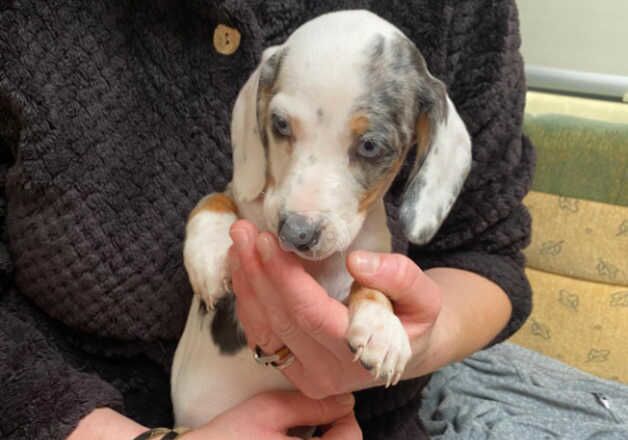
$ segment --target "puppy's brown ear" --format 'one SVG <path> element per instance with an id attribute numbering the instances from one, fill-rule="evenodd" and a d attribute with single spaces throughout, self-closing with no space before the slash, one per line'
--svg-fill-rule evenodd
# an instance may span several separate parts
<path id="1" fill-rule="evenodd" d="M 448 96 L 444 84 L 429 75 L 429 99 L 421 105 L 416 125 L 416 139 L 417 149 L 416 160 L 403 197 L 400 215 L 407 239 L 416 244 L 425 244 L 431 240 L 448 214 L 461 190 L 471 166 L 471 140 L 465 126 L 454 105 Z"/>
<path id="2" fill-rule="evenodd" d="M 235 103 L 232 115 L 231 128 L 231 139 L 233 154 L 233 164 L 234 168 L 232 185 L 236 199 L 246 202 L 256 199 L 265 188 L 267 176 L 267 137 L 265 125 L 266 121 L 265 115 L 270 92 L 276 79 L 281 53 L 279 45 L 265 49 L 259 65 L 240 91 Z"/>

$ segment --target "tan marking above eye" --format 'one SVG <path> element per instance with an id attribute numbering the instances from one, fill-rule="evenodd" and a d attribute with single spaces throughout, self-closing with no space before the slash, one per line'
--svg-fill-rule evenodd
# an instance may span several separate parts
<path id="1" fill-rule="evenodd" d="M 350 130 L 354 136 L 358 137 L 363 135 L 368 130 L 369 126 L 369 119 L 367 115 L 361 114 L 357 114 L 350 119 L 349 126 Z"/>
<path id="2" fill-rule="evenodd" d="M 222 193 L 215 193 L 217 194 L 212 194 L 204 198 L 194 207 L 189 216 L 188 221 L 198 214 L 203 212 L 220 213 L 232 213 L 237 215 L 238 209 L 234 201 L 228 196 Z"/>
<path id="3" fill-rule="evenodd" d="M 292 116 L 290 116 L 288 120 L 289 120 L 290 127 L 292 134 L 291 138 L 298 138 L 302 137 L 302 127 L 300 119 L 296 117 Z"/>

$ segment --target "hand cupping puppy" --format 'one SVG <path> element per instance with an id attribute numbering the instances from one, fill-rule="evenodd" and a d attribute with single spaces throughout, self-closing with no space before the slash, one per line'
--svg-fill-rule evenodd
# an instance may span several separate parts
<path id="1" fill-rule="evenodd" d="M 229 253 L 233 288 L 237 301 L 237 314 L 251 348 L 257 345 L 266 353 L 272 353 L 285 346 L 295 355 L 295 361 L 281 371 L 306 396 L 317 398 L 354 391 L 386 383 L 386 378 L 374 379 L 367 369 L 376 374 L 381 365 L 362 365 L 357 362 L 347 343 L 347 333 L 349 329 L 349 310 L 345 305 L 328 296 L 326 291 L 305 271 L 300 261 L 291 254 L 281 250 L 276 240 L 271 234 L 258 232 L 251 223 L 239 221 L 232 228 L 231 234 L 234 244 Z M 411 341 L 412 351 L 407 377 L 412 377 L 432 345 L 432 330 L 441 309 L 441 293 L 439 287 L 408 258 L 397 254 L 381 254 L 359 251 L 350 253 L 347 259 L 348 269 L 356 280 L 366 286 L 385 292 L 394 303 L 394 309 Z M 374 326 L 369 330 L 376 332 L 380 329 Z M 367 344 L 362 350 L 373 349 Z"/>

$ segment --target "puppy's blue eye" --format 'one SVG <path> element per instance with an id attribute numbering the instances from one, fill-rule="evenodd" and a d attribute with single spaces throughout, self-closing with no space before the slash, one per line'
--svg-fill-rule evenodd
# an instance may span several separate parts
<path id="1" fill-rule="evenodd" d="M 382 147 L 378 144 L 370 140 L 366 139 L 360 143 L 357 150 L 357 154 L 365 158 L 374 158 L 380 155 L 382 151 Z"/>
<path id="2" fill-rule="evenodd" d="M 277 114 L 272 114 L 272 126 L 273 130 L 278 136 L 287 137 L 291 136 L 292 134 L 289 122 L 286 118 Z"/>

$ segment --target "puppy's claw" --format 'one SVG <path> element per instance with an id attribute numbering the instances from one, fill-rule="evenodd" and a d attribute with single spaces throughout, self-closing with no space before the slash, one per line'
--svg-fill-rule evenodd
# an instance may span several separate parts
<path id="1" fill-rule="evenodd" d="M 392 371 L 388 371 L 386 374 L 386 383 L 385 388 L 389 388 L 391 385 L 393 378 L 394 374 Z"/>
<path id="2" fill-rule="evenodd" d="M 402 372 L 397 372 L 395 375 L 394 379 L 392 383 L 393 386 L 396 386 L 399 382 L 401 378 L 402 374 Z"/>
<path id="3" fill-rule="evenodd" d="M 382 362 L 379 362 L 376 367 L 374 373 L 374 377 L 376 380 L 379 379 L 379 378 L 381 374 Z"/>
<path id="4" fill-rule="evenodd" d="M 359 346 L 355 352 L 355 355 L 353 359 L 353 362 L 357 362 L 361 356 L 364 349 L 364 346 Z"/>

